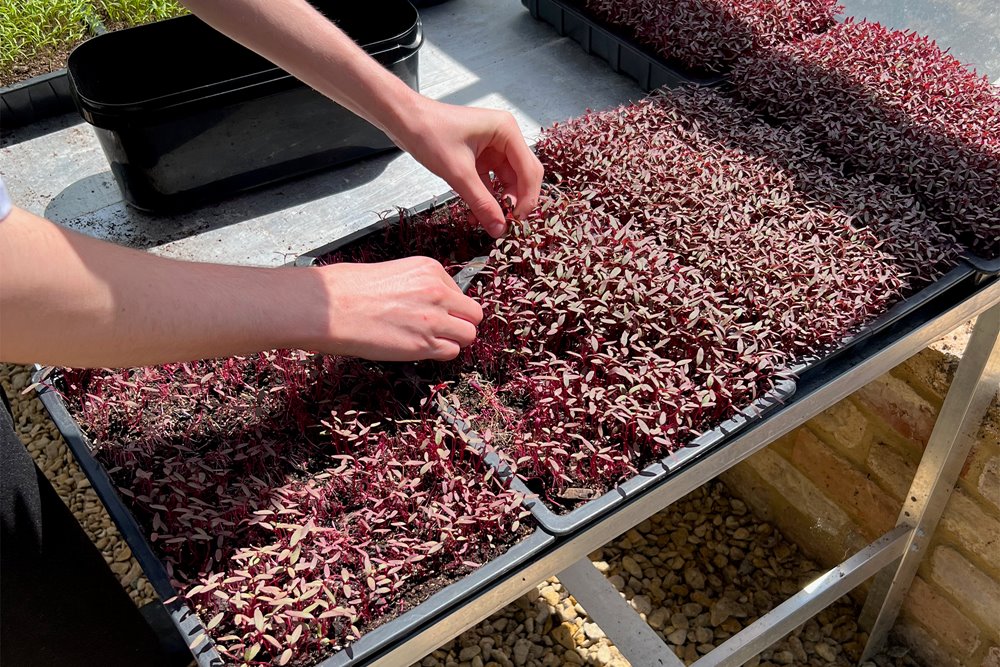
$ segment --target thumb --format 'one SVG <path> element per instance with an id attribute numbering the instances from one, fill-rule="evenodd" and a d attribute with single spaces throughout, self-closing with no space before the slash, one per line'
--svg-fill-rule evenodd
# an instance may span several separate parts
<path id="1" fill-rule="evenodd" d="M 486 232 L 495 238 L 502 236 L 506 231 L 506 221 L 501 208 L 491 191 L 485 186 L 474 169 L 469 169 L 472 175 L 471 177 L 466 176 L 454 185 L 456 191 L 469 207 L 473 215 Z"/>

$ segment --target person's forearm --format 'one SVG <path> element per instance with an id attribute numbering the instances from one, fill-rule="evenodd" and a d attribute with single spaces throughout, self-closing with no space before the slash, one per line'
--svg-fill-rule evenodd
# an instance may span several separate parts
<path id="1" fill-rule="evenodd" d="M 181 0 L 189 9 L 211 26 L 267 58 L 310 86 L 368 120 L 398 141 L 398 135 L 423 98 L 369 56 L 342 31 L 304 0 Z"/>
<path id="2" fill-rule="evenodd" d="M 0 225 L 0 359 L 13 362 L 77 366 L 129 366 L 214 357 L 281 347 L 308 347 L 323 337 L 328 309 L 323 283 L 312 270 L 256 268 L 179 262 L 108 244 L 67 230 L 16 208 Z"/>

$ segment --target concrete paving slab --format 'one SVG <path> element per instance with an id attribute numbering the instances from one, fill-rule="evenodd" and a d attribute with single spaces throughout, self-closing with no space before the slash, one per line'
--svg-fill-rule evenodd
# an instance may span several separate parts
<path id="1" fill-rule="evenodd" d="M 845 14 L 859 18 L 867 18 L 896 29 L 908 29 L 930 36 L 943 48 L 947 49 L 962 62 L 976 69 L 979 74 L 987 76 L 990 81 L 1000 84 L 1000 7 L 996 0 L 839 0 L 845 7 Z"/>

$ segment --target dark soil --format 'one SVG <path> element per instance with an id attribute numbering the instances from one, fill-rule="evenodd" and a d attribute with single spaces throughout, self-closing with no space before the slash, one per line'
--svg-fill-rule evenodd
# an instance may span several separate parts
<path id="1" fill-rule="evenodd" d="M 66 61 L 71 51 L 80 43 L 87 40 L 85 38 L 79 42 L 60 48 L 52 48 L 15 62 L 10 69 L 0 70 L 0 86 L 8 86 L 36 76 L 49 73 L 66 67 Z"/>
<path id="2" fill-rule="evenodd" d="M 470 381 L 474 381 L 488 391 L 493 391 L 496 400 L 502 408 L 510 411 L 520 418 L 526 406 L 515 404 L 511 397 L 498 392 L 491 381 L 483 378 L 477 373 L 466 373 L 451 393 L 458 398 L 458 412 L 471 422 L 472 427 L 480 434 L 489 429 L 491 436 L 489 445 L 497 450 L 503 460 L 510 464 L 507 450 L 514 437 L 508 426 L 497 416 L 488 417 L 483 414 L 486 408 L 491 407 L 481 391 L 475 388 Z M 545 493 L 544 484 L 539 478 L 520 477 L 531 491 L 544 501 L 550 510 L 557 515 L 567 514 L 584 503 L 599 497 L 610 489 L 599 482 L 584 486 L 579 485 L 567 488 L 556 497 Z"/>

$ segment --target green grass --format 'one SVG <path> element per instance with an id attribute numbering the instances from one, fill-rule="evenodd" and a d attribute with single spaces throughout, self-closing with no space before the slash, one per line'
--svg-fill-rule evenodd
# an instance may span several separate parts
<path id="1" fill-rule="evenodd" d="M 133 26 L 186 14 L 187 10 L 172 0 L 93 0 L 96 7 L 103 11 L 103 15 L 112 23 Z"/>
<path id="2" fill-rule="evenodd" d="M 0 0 L 0 15 L 5 16 L 0 23 L 0 70 L 6 79 L 15 63 L 24 62 L 46 51 L 56 51 L 83 39 L 88 33 L 88 22 L 94 15 L 90 3 L 85 0 Z"/>
<path id="3" fill-rule="evenodd" d="M 173 0 L 0 0 L 0 60 L 0 86 L 27 77 L 13 68 L 19 65 L 31 63 L 33 59 L 60 55 L 71 47 L 93 35 L 91 27 L 99 21 L 107 23 L 109 30 L 142 24 L 186 14 L 187 10 Z"/>

